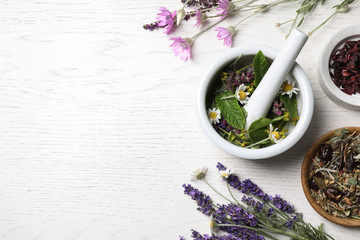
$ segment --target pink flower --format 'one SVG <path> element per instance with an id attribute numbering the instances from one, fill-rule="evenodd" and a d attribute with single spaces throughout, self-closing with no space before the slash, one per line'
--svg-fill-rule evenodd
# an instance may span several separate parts
<path id="1" fill-rule="evenodd" d="M 172 31 L 174 26 L 174 20 L 176 16 L 176 11 L 172 12 L 172 13 L 167 9 L 163 7 L 159 7 L 161 8 L 159 9 L 161 12 L 157 14 L 159 16 L 155 19 L 158 21 L 158 26 L 166 28 L 164 29 L 164 33 L 168 34 L 168 33 Z"/>
<path id="2" fill-rule="evenodd" d="M 202 14 L 202 12 L 198 10 L 197 10 L 195 14 L 196 22 L 197 23 L 193 26 L 195 26 L 199 27 L 202 23 L 205 18 L 206 20 L 206 15 Z"/>
<path id="3" fill-rule="evenodd" d="M 180 37 L 176 37 L 178 38 L 169 38 L 174 42 L 169 46 L 172 47 L 172 50 L 175 54 L 175 56 L 179 56 L 180 54 L 180 59 L 186 61 L 191 58 L 191 49 L 190 47 L 191 43 L 191 39 L 187 38 L 184 39 Z"/>
<path id="4" fill-rule="evenodd" d="M 232 37 L 235 32 L 235 28 L 232 26 L 231 26 L 227 28 L 220 27 L 216 27 L 215 30 L 215 31 L 219 31 L 218 32 L 217 36 L 219 40 L 224 40 L 224 43 L 222 43 L 226 46 L 231 47 L 232 43 Z"/>
<path id="5" fill-rule="evenodd" d="M 215 9 L 218 11 L 217 14 L 219 16 L 221 16 L 220 19 L 221 20 L 228 16 L 229 12 L 233 9 L 234 6 L 227 0 L 219 0 L 218 3 L 218 7 Z"/>

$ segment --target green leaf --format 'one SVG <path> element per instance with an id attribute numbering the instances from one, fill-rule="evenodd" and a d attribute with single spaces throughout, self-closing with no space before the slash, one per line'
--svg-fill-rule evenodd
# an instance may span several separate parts
<path id="1" fill-rule="evenodd" d="M 234 93 L 230 92 L 226 92 L 219 95 L 215 98 L 215 103 L 216 101 L 217 105 L 225 119 L 229 124 L 238 129 L 242 129 L 244 128 L 247 114 L 246 110 L 241 107 L 240 106 L 236 98 L 220 99 L 222 98 L 234 95 Z"/>
<path id="2" fill-rule="evenodd" d="M 262 140 L 268 137 L 268 133 L 266 132 L 268 128 L 269 125 L 275 122 L 279 121 L 283 119 L 283 117 L 278 117 L 274 119 L 262 118 L 261 118 L 253 122 L 250 126 L 248 130 L 249 138 L 250 138 L 252 142 L 257 142 Z"/>
<path id="3" fill-rule="evenodd" d="M 248 132 L 252 131 L 266 127 L 275 122 L 279 121 L 283 119 L 283 117 L 279 117 L 272 119 L 264 118 L 260 118 L 252 123 L 249 128 Z"/>
<path id="4" fill-rule="evenodd" d="M 248 133 L 250 140 L 254 143 L 258 142 L 268 137 L 268 133 L 266 132 L 267 128 L 264 128 L 260 129 L 254 130 L 250 132 L 248 132 Z"/>
<path id="5" fill-rule="evenodd" d="M 258 86 L 258 85 L 266 73 L 269 67 L 269 65 L 262 51 L 259 51 L 255 56 L 253 62 L 254 73 L 255 77 L 254 81 L 255 87 Z"/>
<path id="6" fill-rule="evenodd" d="M 348 183 L 354 186 L 356 186 L 358 182 L 356 178 L 352 177 L 350 178 L 348 178 Z"/>
<path id="7" fill-rule="evenodd" d="M 288 95 L 281 95 L 280 98 L 282 102 L 284 102 L 285 107 L 289 113 L 289 117 L 292 119 L 298 116 L 297 109 L 297 100 L 295 96 L 293 95 L 290 99 Z"/>

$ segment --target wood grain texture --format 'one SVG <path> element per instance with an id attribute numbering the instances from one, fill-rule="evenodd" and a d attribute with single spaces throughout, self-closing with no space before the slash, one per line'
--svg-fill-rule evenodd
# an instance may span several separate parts
<path id="1" fill-rule="evenodd" d="M 201 77 L 211 63 L 226 50 L 211 31 L 198 38 L 193 46 L 193 60 L 185 63 L 174 57 L 169 48 L 168 38 L 161 31 L 149 32 L 142 29 L 142 24 L 154 21 L 160 5 L 175 10 L 181 6 L 180 1 L 110 0 L 0 0 L 0 132 L 0 239 L 9 240 L 116 240 L 123 239 L 160 240 L 177 239 L 179 235 L 189 236 L 192 228 L 208 234 L 208 219 L 195 210 L 195 204 L 183 193 L 182 184 L 189 181 L 189 174 L 195 167 L 205 165 L 209 167 L 209 180 L 216 188 L 226 190 L 214 167 L 219 160 L 244 178 L 251 178 L 270 194 L 280 193 L 295 205 L 297 210 L 304 213 L 305 219 L 316 225 L 324 221 L 326 231 L 338 239 L 356 240 L 360 229 L 350 229 L 331 223 L 316 213 L 308 203 L 301 189 L 300 172 L 302 160 L 306 151 L 315 139 L 329 130 L 344 126 L 358 126 L 360 113 L 339 107 L 328 99 L 319 87 L 317 76 L 317 61 L 324 43 L 340 28 L 360 21 L 358 3 L 347 14 L 339 14 L 309 40 L 298 59 L 311 80 L 315 97 L 315 113 L 309 129 L 299 143 L 279 157 L 257 161 L 239 159 L 222 152 L 208 140 L 196 121 L 195 98 Z M 266 44 L 278 49 L 283 43 L 288 28 L 273 28 L 274 23 L 291 19 L 294 15 L 294 5 L 290 4 L 270 11 L 244 23 L 234 38 L 234 46 L 247 43 Z M 311 16 L 302 30 L 309 31 L 326 18 L 337 1 L 329 1 L 329 5 Z M 195 32 L 190 21 L 171 36 L 190 36 Z M 205 184 L 194 182 L 195 187 L 212 194 Z M 237 19 L 231 18 L 227 24 L 235 23 Z"/>

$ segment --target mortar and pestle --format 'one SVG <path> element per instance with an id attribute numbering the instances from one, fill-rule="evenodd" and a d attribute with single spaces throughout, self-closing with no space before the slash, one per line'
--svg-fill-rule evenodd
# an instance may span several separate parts
<path id="1" fill-rule="evenodd" d="M 203 130 L 213 143 L 226 152 L 238 157 L 248 159 L 260 159 L 269 158 L 281 154 L 296 144 L 305 133 L 310 123 L 312 117 L 314 106 L 314 100 L 311 85 L 305 72 L 295 60 L 309 36 L 296 29 L 291 32 L 280 51 L 264 45 L 243 45 L 239 47 L 230 49 L 221 56 L 218 60 L 213 63 L 204 76 L 201 82 L 197 98 L 197 113 L 199 122 Z M 248 101 L 244 108 L 247 112 L 247 115 L 245 128 L 248 129 L 252 122 L 262 117 L 266 116 L 275 97 L 285 79 L 292 79 L 296 81 L 297 86 L 300 90 L 297 98 L 298 102 L 298 106 L 299 120 L 294 128 L 289 129 L 289 133 L 284 140 L 277 144 L 262 148 L 254 149 L 243 148 L 235 145 L 229 142 L 219 135 L 208 120 L 207 111 L 207 100 L 210 96 L 210 90 L 215 83 L 219 81 L 218 76 L 219 72 L 241 55 L 239 62 L 243 61 L 245 66 L 251 60 L 260 49 L 267 59 L 273 60 L 267 72 Z"/>

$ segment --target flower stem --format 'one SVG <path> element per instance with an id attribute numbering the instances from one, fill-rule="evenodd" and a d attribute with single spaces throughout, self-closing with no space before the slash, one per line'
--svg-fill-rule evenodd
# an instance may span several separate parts
<path id="1" fill-rule="evenodd" d="M 260 144 L 267 141 L 268 140 L 270 140 L 270 138 L 268 137 L 262 140 L 247 146 L 246 147 L 246 148 L 250 148 Z"/>
<path id="2" fill-rule="evenodd" d="M 204 182 L 214 191 L 226 200 L 232 203 L 232 201 L 219 192 L 213 187 L 209 184 L 205 178 L 203 178 Z"/>
<path id="3" fill-rule="evenodd" d="M 330 19 L 334 17 L 339 10 L 336 10 L 333 14 L 328 17 L 327 19 L 314 29 L 307 34 L 310 36 L 321 27 L 327 23 Z"/>
<path id="4" fill-rule="evenodd" d="M 223 18 L 225 19 L 222 19 L 209 26 L 203 30 L 199 32 L 192 37 L 190 38 L 193 40 L 194 40 L 203 33 L 214 27 L 220 23 L 227 18 Z"/>
<path id="5" fill-rule="evenodd" d="M 257 12 L 254 13 L 244 18 L 237 23 L 234 27 L 236 29 L 237 28 L 239 24 L 252 17 L 256 15 L 257 14 L 259 13 Z"/>

